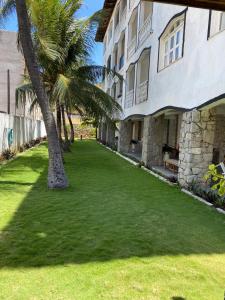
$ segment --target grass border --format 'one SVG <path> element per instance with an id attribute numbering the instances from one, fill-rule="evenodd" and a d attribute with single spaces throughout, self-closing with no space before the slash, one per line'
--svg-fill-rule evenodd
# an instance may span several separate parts
<path id="1" fill-rule="evenodd" d="M 224 214 L 225 216 L 225 212 L 223 209 L 215 207 L 212 203 L 208 202 L 202 198 L 185 189 L 186 188 L 180 188 L 181 192 L 182 192 L 204 204 L 210 207 L 215 211 L 216 211 L 221 214 Z M 177 183 L 173 183 L 168 180 L 162 176 L 161 176 L 155 172 L 149 169 L 144 166 L 141 166 L 140 168 L 151 175 L 166 183 L 171 186 L 178 186 L 179 188 L 179 184 Z M 98 144 L 102 146 L 106 149 L 114 153 L 122 158 L 127 161 L 134 165 L 135 167 L 139 167 L 140 165 L 140 164 L 135 162 L 127 157 L 123 155 L 117 151 L 113 150 L 109 147 L 103 144 L 98 141 Z"/>

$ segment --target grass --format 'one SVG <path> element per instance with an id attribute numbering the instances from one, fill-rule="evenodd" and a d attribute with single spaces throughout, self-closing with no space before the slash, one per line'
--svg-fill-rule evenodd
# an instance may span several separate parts
<path id="1" fill-rule="evenodd" d="M 123 160 L 92 141 L 75 142 L 72 153 L 66 154 L 66 167 L 71 185 L 69 189 L 62 191 L 49 191 L 46 187 L 47 165 L 47 152 L 46 145 L 42 145 L 25 153 L 0 169 L 0 299 L 39 299 L 68 299 L 91 300 L 95 299 L 164 300 L 176 299 L 197 300 L 215 300 L 223 299 L 225 288 L 225 217 L 184 194 L 175 187 L 171 187 Z"/>

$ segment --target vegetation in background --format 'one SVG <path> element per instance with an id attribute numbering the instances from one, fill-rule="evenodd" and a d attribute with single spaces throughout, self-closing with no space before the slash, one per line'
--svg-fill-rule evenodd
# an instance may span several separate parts
<path id="1" fill-rule="evenodd" d="M 31 6 L 31 19 L 34 26 L 34 43 L 37 50 L 39 65 L 41 69 L 41 75 L 45 85 L 52 107 L 56 112 L 59 137 L 64 150 L 69 150 L 70 141 L 66 123 L 66 117 L 70 118 L 70 114 L 76 111 L 82 116 L 94 117 L 95 119 L 104 118 L 110 122 L 114 115 L 121 109 L 119 104 L 109 95 L 97 86 L 98 82 L 103 80 L 106 71 L 106 67 L 92 65 L 90 59 L 94 43 L 96 23 L 99 18 L 99 13 L 97 13 L 89 19 L 76 19 L 74 16 L 79 8 L 78 1 L 73 3 L 69 0 L 63 2 L 59 0 L 45 0 L 43 6 L 43 1 L 36 1 Z M 32 108 L 37 101 L 31 85 L 28 81 L 17 89 L 17 100 L 26 101 L 28 96 L 33 96 Z M 64 136 L 65 143 L 62 138 L 62 131 Z M 115 75 L 113 71 L 108 70 Z"/>
<path id="2" fill-rule="evenodd" d="M 212 183 L 212 190 L 217 191 L 219 196 L 225 196 L 225 175 L 219 173 L 218 170 L 218 166 L 211 164 L 207 173 L 205 176 L 206 181 L 207 180 L 210 180 Z"/>

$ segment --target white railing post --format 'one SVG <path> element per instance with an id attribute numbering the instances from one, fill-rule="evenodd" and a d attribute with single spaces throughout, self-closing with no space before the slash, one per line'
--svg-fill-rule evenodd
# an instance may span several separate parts
<path id="1" fill-rule="evenodd" d="M 137 93 L 136 104 L 139 104 L 143 102 L 147 101 L 148 95 L 148 80 L 147 80 L 143 82 L 138 85 L 137 89 Z"/>
<path id="2" fill-rule="evenodd" d="M 134 89 L 131 90 L 126 93 L 125 104 L 125 108 L 129 108 L 133 106 L 134 94 Z"/>
<path id="3" fill-rule="evenodd" d="M 143 43 L 145 41 L 149 34 L 151 34 L 152 28 L 152 15 L 149 15 L 142 26 L 141 27 L 139 31 L 139 37 L 138 39 L 139 45 Z"/>
<path id="4" fill-rule="evenodd" d="M 136 47 L 136 35 L 130 42 L 128 46 L 128 58 L 129 58 L 135 53 Z"/>

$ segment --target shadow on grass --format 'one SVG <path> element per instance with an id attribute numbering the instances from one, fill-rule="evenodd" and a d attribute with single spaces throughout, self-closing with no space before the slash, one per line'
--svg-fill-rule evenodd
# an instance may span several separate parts
<path id="1" fill-rule="evenodd" d="M 30 185 L 27 178 L 33 178 L 34 185 L 28 193 L 9 223 L 4 229 L 0 237 L 0 267 L 33 267 L 74 263 L 78 264 L 134 257 L 145 257 L 165 255 L 177 255 L 225 253 L 224 217 L 212 212 L 209 208 L 189 199 L 176 188 L 170 187 L 145 173 L 139 169 L 135 168 L 93 142 L 79 142 L 75 144 L 73 153 L 66 156 L 66 168 L 70 179 L 71 187 L 63 191 L 50 191 L 46 189 L 47 161 L 43 156 L 43 151 L 36 150 L 35 156 L 19 158 L 12 167 L 5 168 L 1 183 L 1 190 L 6 190 L 10 184 L 19 188 L 19 184 Z M 9 179 L 4 172 L 11 172 L 17 169 L 20 175 L 16 178 L 16 171 Z M 36 171 L 40 173 L 39 177 L 33 175 Z M 25 165 L 31 171 L 24 170 Z"/>

